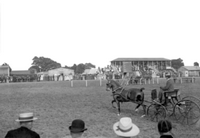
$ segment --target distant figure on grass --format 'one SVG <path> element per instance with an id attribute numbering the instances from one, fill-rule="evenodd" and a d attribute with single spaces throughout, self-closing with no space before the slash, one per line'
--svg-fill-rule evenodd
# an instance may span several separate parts
<path id="1" fill-rule="evenodd" d="M 63 137 L 66 138 L 81 138 L 83 133 L 88 129 L 86 128 L 85 127 L 85 122 L 84 121 L 80 119 L 75 119 L 77 120 L 73 120 L 71 126 L 69 126 L 70 134 L 70 136 Z"/>
<path id="2" fill-rule="evenodd" d="M 132 123 L 132 119 L 128 117 L 124 117 L 122 118 L 117 122 L 113 125 L 113 129 L 116 135 L 120 138 L 137 138 L 137 136 L 140 132 L 139 128 L 134 124 Z"/>
<path id="3" fill-rule="evenodd" d="M 166 82 L 166 86 L 162 87 L 160 87 L 160 91 L 159 92 L 158 97 L 161 103 L 162 103 L 164 95 L 166 91 L 174 91 L 174 81 L 171 77 L 171 74 L 170 73 L 166 73 L 165 78 L 166 76 L 167 81 Z M 164 99 L 165 101 L 166 103 L 166 99 Z M 165 102 L 164 104 L 166 104 Z"/>
<path id="4" fill-rule="evenodd" d="M 158 131 L 160 135 L 160 138 L 173 138 L 174 134 L 170 131 L 172 130 L 172 125 L 170 121 L 166 120 L 161 120 L 158 122 L 158 126 L 156 127 L 158 127 Z"/>
<path id="5" fill-rule="evenodd" d="M 32 129 L 33 121 L 37 119 L 38 118 L 33 117 L 33 113 L 24 113 L 20 114 L 18 119 L 15 121 L 19 122 L 20 126 L 21 127 L 13 130 L 8 131 L 8 132 L 5 137 L 6 138 L 40 138 L 39 134 L 38 134 L 32 130 L 30 129 Z"/>

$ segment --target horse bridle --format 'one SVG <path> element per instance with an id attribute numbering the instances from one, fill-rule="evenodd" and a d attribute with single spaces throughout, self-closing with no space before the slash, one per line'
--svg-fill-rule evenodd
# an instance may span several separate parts
<path id="1" fill-rule="evenodd" d="M 119 87 L 114 90 L 112 90 L 112 93 L 114 93 L 118 90 L 122 88 L 123 91 L 123 87 Z M 107 82 L 107 85 L 110 84 L 110 80 L 108 84 Z M 111 85 L 110 89 L 112 87 Z"/>

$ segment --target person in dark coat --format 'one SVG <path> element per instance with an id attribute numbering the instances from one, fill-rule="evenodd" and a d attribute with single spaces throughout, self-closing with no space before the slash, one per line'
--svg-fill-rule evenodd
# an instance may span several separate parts
<path id="1" fill-rule="evenodd" d="M 160 138 L 173 138 L 174 136 L 175 135 L 171 132 L 172 128 L 172 123 L 170 121 L 166 120 L 160 120 L 158 123 L 157 128 L 158 126 L 158 131 L 160 135 Z"/>
<path id="2" fill-rule="evenodd" d="M 167 91 L 170 92 L 170 91 L 174 91 L 174 81 L 171 77 L 170 73 L 166 73 L 165 78 L 166 76 L 167 82 L 166 80 L 166 85 L 164 87 L 160 87 L 160 89 L 158 97 L 161 103 L 162 102 L 163 102 L 164 93 Z"/>
<path id="3" fill-rule="evenodd" d="M 33 117 L 33 113 L 23 113 L 19 115 L 19 118 L 15 121 L 19 122 L 20 126 L 19 128 L 12 130 L 8 131 L 5 137 L 6 138 L 40 138 L 39 134 L 38 134 L 32 130 L 31 130 L 33 123 L 33 121 L 37 119 L 38 118 Z"/>
<path id="4" fill-rule="evenodd" d="M 74 121 L 73 119 L 71 126 L 69 126 L 70 135 L 69 135 L 63 138 L 81 138 L 83 134 L 87 129 L 86 127 L 85 129 L 85 122 L 83 120 L 79 119 L 75 119 Z"/>

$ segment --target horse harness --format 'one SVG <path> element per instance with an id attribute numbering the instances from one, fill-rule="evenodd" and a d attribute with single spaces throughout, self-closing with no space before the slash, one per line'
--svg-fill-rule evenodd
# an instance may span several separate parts
<path id="1" fill-rule="evenodd" d="M 128 91 L 125 95 L 124 93 L 125 96 L 122 95 L 123 90 L 124 92 L 124 87 L 119 87 L 111 92 L 114 94 L 120 89 L 122 90 L 117 94 L 120 94 L 124 99 L 129 100 L 127 98 L 129 93 Z"/>

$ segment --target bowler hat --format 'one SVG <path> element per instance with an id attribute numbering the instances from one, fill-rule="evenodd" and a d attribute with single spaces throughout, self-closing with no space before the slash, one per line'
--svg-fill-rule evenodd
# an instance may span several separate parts
<path id="1" fill-rule="evenodd" d="M 87 128 L 85 128 L 85 124 L 83 120 L 79 119 L 77 119 L 73 121 L 72 122 L 71 126 L 69 126 L 69 130 L 74 133 L 78 133 L 83 132 L 87 130 Z"/>

